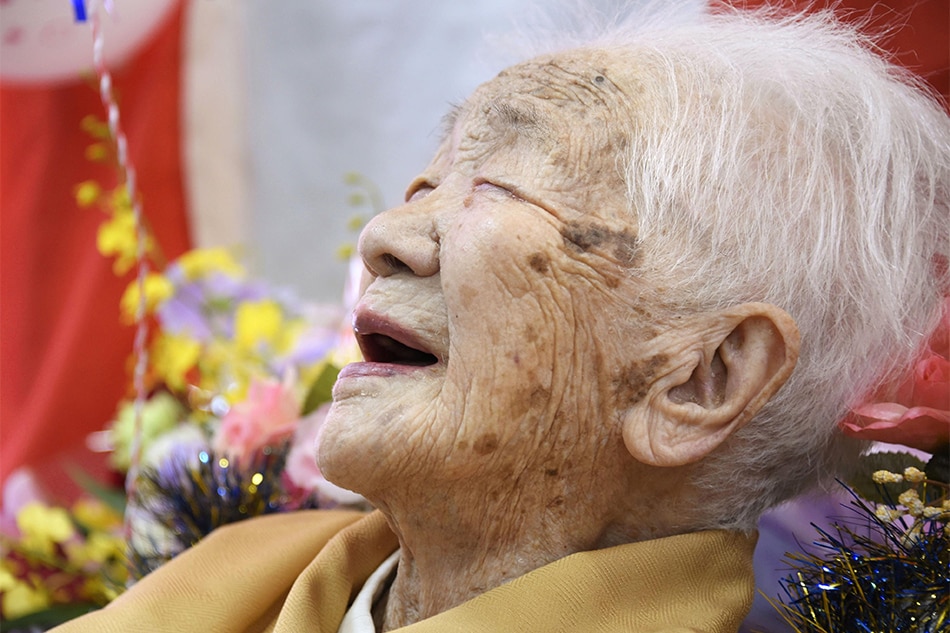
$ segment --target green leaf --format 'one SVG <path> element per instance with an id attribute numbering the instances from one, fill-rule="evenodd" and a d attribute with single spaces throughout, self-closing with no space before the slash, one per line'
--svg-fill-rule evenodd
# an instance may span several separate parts
<path id="1" fill-rule="evenodd" d="M 300 416 L 305 416 L 313 412 L 321 405 L 332 400 L 332 388 L 341 369 L 328 362 L 323 365 L 323 366 L 311 386 L 305 399 Z"/>
<path id="2" fill-rule="evenodd" d="M 890 505 L 896 505 L 898 496 L 913 485 L 907 482 L 902 482 L 883 484 L 875 484 L 872 478 L 873 473 L 879 470 L 885 470 L 900 474 L 908 467 L 915 467 L 923 471 L 925 467 L 924 462 L 912 454 L 904 452 L 879 452 L 868 454 L 862 457 L 857 470 L 847 483 L 858 495 L 867 500 L 876 503 Z"/>
<path id="3" fill-rule="evenodd" d="M 101 501 L 109 507 L 121 515 L 124 514 L 126 505 L 126 495 L 124 490 L 116 489 L 102 484 L 84 470 L 77 466 L 72 464 L 66 466 L 66 470 L 70 477 L 83 490 Z"/>
<path id="4" fill-rule="evenodd" d="M 43 631 L 100 608 L 100 606 L 92 603 L 78 603 L 76 604 L 65 604 L 52 606 L 43 610 L 12 619 L 0 621 L 0 633 L 19 630 L 28 630 L 32 627 L 38 627 Z"/>

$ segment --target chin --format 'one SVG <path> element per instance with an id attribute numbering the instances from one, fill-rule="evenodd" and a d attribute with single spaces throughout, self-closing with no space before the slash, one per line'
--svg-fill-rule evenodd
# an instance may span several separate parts
<path id="1" fill-rule="evenodd" d="M 346 406 L 333 403 L 318 434 L 316 460 L 321 473 L 331 483 L 362 494 L 359 483 L 366 478 L 367 473 L 354 472 L 366 469 L 359 466 L 369 463 L 372 450 L 372 443 L 366 442 L 365 433 L 360 433 L 353 422 L 354 418 L 345 414 Z"/>
<path id="2" fill-rule="evenodd" d="M 355 399 L 332 403 L 318 437 L 316 459 L 322 475 L 331 483 L 369 498 L 371 494 L 397 478 L 391 467 L 399 461 L 394 454 L 396 447 L 404 444 L 392 438 L 384 421 L 364 406 L 365 402 Z"/>

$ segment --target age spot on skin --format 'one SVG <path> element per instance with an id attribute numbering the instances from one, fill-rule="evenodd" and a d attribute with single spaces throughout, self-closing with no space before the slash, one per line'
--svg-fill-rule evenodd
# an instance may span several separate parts
<path id="1" fill-rule="evenodd" d="M 532 390 L 529 399 L 529 403 L 532 408 L 539 408 L 545 405 L 550 398 L 550 391 L 544 387 L 538 386 Z"/>
<path id="2" fill-rule="evenodd" d="M 577 222 L 572 222 L 562 227 L 561 232 L 565 245 L 580 252 L 586 252 L 596 247 L 601 247 L 608 250 L 622 266 L 631 267 L 636 265 L 639 253 L 639 242 L 636 235 L 626 230 L 618 231 L 596 224 L 584 224 Z"/>
<path id="3" fill-rule="evenodd" d="M 467 303 L 472 302 L 477 298 L 478 294 L 477 289 L 470 285 L 465 284 L 459 287 L 458 292 L 463 301 Z"/>
<path id="4" fill-rule="evenodd" d="M 547 272 L 549 268 L 550 259 L 545 253 L 538 252 L 531 255 L 528 259 L 528 263 L 531 268 L 537 272 L 542 274 Z"/>
<path id="5" fill-rule="evenodd" d="M 661 353 L 644 361 L 636 361 L 625 367 L 613 381 L 614 392 L 618 406 L 627 407 L 634 405 L 645 397 L 656 376 L 659 369 L 669 361 L 669 357 Z"/>
<path id="6" fill-rule="evenodd" d="M 538 340 L 538 335 L 534 327 L 530 324 L 526 326 L 524 332 L 524 336 L 525 340 L 529 343 L 534 343 Z"/>
<path id="7" fill-rule="evenodd" d="M 550 399 L 551 395 L 550 391 L 541 385 L 536 384 L 536 378 L 532 376 L 526 376 L 525 380 L 527 384 L 526 388 L 519 393 L 512 399 L 509 414 L 512 419 L 521 419 L 527 414 L 532 411 L 536 413 L 544 409 Z"/>
<path id="8" fill-rule="evenodd" d="M 492 433 L 488 433 L 479 437 L 473 446 L 473 450 L 480 455 L 487 455 L 495 451 L 498 447 L 498 439 L 496 434 Z"/>
<path id="9" fill-rule="evenodd" d="M 614 233 L 615 238 L 614 245 L 614 256 L 622 266 L 629 267 L 637 266 L 639 253 L 639 240 L 636 236 L 626 231 L 618 233 Z"/>
<path id="10" fill-rule="evenodd" d="M 561 228 L 561 234 L 566 244 L 578 250 L 585 252 L 604 243 L 607 238 L 608 231 L 605 227 L 593 224 L 585 225 L 575 222 L 570 222 Z"/>

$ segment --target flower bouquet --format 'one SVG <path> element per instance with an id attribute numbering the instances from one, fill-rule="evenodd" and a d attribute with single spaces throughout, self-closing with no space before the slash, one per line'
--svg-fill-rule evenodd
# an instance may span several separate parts
<path id="1" fill-rule="evenodd" d="M 133 577 L 141 577 L 221 525 L 259 514 L 340 504 L 360 504 L 362 499 L 325 481 L 316 466 L 314 441 L 331 397 L 330 392 L 339 369 L 359 354 L 351 334 L 343 325 L 344 308 L 304 306 L 291 294 L 248 279 L 245 270 L 223 249 L 189 251 L 159 274 L 150 274 L 145 281 L 145 305 L 155 324 L 145 381 L 149 397 L 142 403 L 138 476 L 129 485 L 130 560 Z M 125 471 L 131 468 L 135 404 L 127 401 L 106 433 L 114 466 Z M 139 301 L 138 284 L 132 283 L 122 301 L 127 319 Z"/>
<path id="2" fill-rule="evenodd" d="M 3 560 L 0 566 L 0 631 L 41 630 L 106 604 L 132 583 L 221 525 L 268 513 L 332 506 L 368 507 L 362 498 L 325 481 L 316 463 L 316 438 L 331 398 L 331 390 L 340 367 L 360 357 L 348 320 L 363 265 L 353 258 L 342 305 L 306 305 L 291 292 L 252 278 L 231 251 L 221 248 L 192 250 L 168 263 L 141 218 L 137 219 L 124 185 L 107 192 L 92 180 L 75 187 L 79 207 L 100 209 L 106 216 L 97 234 L 97 249 L 112 260 L 116 275 L 139 271 L 120 299 L 121 320 L 144 333 L 136 342 L 134 393 L 118 405 L 116 418 L 88 439 L 91 449 L 107 452 L 112 467 L 126 478 L 126 490 L 113 490 L 93 481 L 84 481 L 91 494 L 69 509 L 38 501 L 43 496 L 32 489 L 21 495 L 18 514 L 0 529 Z M 105 147 L 109 131 L 91 116 L 81 124 L 97 141 L 96 147 Z M 373 195 L 375 187 L 358 175 L 349 175 L 346 182 Z M 350 205 L 359 206 L 368 199 L 354 195 Z"/>

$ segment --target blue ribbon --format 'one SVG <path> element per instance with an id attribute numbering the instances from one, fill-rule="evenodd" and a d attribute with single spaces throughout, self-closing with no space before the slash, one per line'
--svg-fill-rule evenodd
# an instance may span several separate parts
<path id="1" fill-rule="evenodd" d="M 87 18 L 86 13 L 85 0 L 72 0 L 73 5 L 75 14 L 75 22 L 85 22 Z"/>

